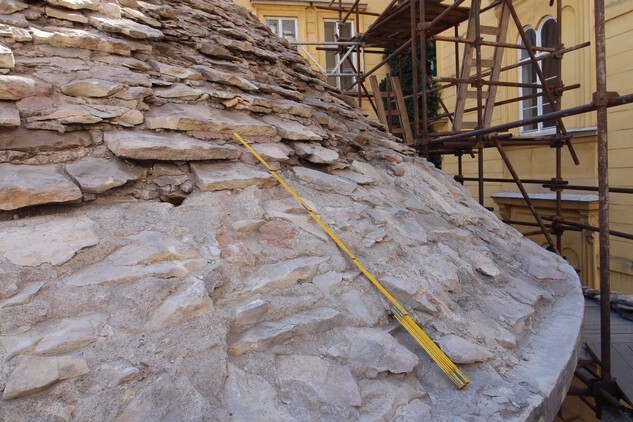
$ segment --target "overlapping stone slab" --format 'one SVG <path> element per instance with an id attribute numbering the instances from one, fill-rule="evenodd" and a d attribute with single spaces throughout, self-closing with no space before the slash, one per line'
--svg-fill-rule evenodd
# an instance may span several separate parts
<path id="1" fill-rule="evenodd" d="M 242 334 L 231 343 L 228 349 L 228 353 L 234 355 L 241 355 L 249 351 L 264 351 L 274 345 L 279 344 L 291 338 L 296 336 L 325 331 L 331 328 L 335 325 L 340 313 L 330 308 L 319 308 L 298 313 L 283 318 L 277 321 L 263 322 Z"/>
<path id="2" fill-rule="evenodd" d="M 230 112 L 214 109 L 201 105 L 175 104 L 169 104 L 155 108 L 144 116 L 148 129 L 170 129 L 184 131 L 195 130 L 213 132 L 225 132 L 229 133 L 236 132 L 242 135 L 251 136 L 273 136 L 277 134 L 277 130 L 271 125 L 256 119 L 245 113 L 235 112 Z"/>
<path id="3" fill-rule="evenodd" d="M 221 145 L 213 144 L 180 134 L 156 134 L 148 132 L 122 130 L 104 133 L 104 141 L 107 147 L 116 155 L 120 157 L 142 160 L 160 160 L 179 161 L 212 160 L 233 159 L 238 158 L 241 154 L 240 150 L 229 144 Z"/>
<path id="4" fill-rule="evenodd" d="M 130 43 L 123 40 L 80 29 L 53 27 L 47 27 L 46 31 L 32 28 L 32 33 L 34 44 L 46 44 L 55 47 L 60 47 L 77 48 L 98 51 L 126 56 L 130 56 L 133 49 Z"/>
<path id="5" fill-rule="evenodd" d="M 59 203 L 77 200 L 83 197 L 79 187 L 62 175 L 57 165 L 43 165 L 39 166 L 27 165 L 0 164 L 0 210 L 11 210 L 33 205 L 49 203 Z"/>
<path id="6" fill-rule="evenodd" d="M 65 166 L 67 173 L 80 185 L 82 192 L 99 194 L 116 187 L 121 186 L 130 181 L 138 180 L 146 176 L 147 170 L 142 168 L 127 164 L 115 158 L 109 159 L 90 157 L 87 157 L 73 162 Z"/>
<path id="7" fill-rule="evenodd" d="M 247 276 L 244 281 L 244 289 L 227 297 L 226 300 L 242 300 L 254 295 L 267 293 L 274 290 L 288 287 L 300 280 L 310 281 L 315 274 L 319 265 L 327 260 L 327 258 L 321 257 L 301 257 L 298 258 L 261 266 Z"/>
<path id="8" fill-rule="evenodd" d="M 290 120 L 284 120 L 275 115 L 267 115 L 262 118 L 263 121 L 276 128 L 280 136 L 284 139 L 291 140 L 295 140 L 318 141 L 323 139 L 322 137 L 307 127 L 298 122 Z"/>
<path id="9" fill-rule="evenodd" d="M 144 231 L 136 235 L 129 236 L 130 243 L 116 250 L 101 262 L 88 266 L 66 278 L 64 282 L 72 286 L 80 286 L 125 283 L 148 277 L 168 278 L 177 277 L 185 277 L 194 271 L 202 268 L 207 264 L 206 260 L 200 258 L 198 251 L 190 245 L 176 240 L 156 231 Z"/>
<path id="10" fill-rule="evenodd" d="M 53 90 L 51 85 L 32 78 L 18 75 L 0 75 L 0 100 L 18 100 L 32 96 L 46 96 Z"/>
<path id="11" fill-rule="evenodd" d="M 358 185 L 352 181 L 348 179 L 336 176 L 316 170 L 311 169 L 304 167 L 293 167 L 293 171 L 298 178 L 319 190 L 327 192 L 334 192 L 346 195 L 351 195 L 358 187 Z"/>
<path id="12" fill-rule="evenodd" d="M 272 186 L 278 183 L 276 179 L 269 173 L 257 167 L 250 166 L 242 163 L 191 163 L 191 168 L 194 174 L 196 184 L 201 191 L 212 191 L 230 189 L 242 189 L 252 185 L 260 187 L 267 187 Z"/>

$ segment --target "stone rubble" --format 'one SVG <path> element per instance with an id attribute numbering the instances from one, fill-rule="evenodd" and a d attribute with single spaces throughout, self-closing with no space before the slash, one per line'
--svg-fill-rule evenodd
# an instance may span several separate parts
<path id="1" fill-rule="evenodd" d="M 575 272 L 566 262 L 528 241 L 477 204 L 464 188 L 420 157 L 375 122 L 371 122 L 284 40 L 276 37 L 250 13 L 227 0 L 47 0 L 39 2 L 0 1 L 0 310 L 0 420 L 236 420 L 320 421 L 325 420 L 551 420 L 558 409 L 557 394 L 570 384 L 582 313 L 582 297 Z M 472 380 L 470 385 L 460 392 L 394 319 L 388 303 L 304 209 L 233 136 L 240 134 L 304 200 Z M 495 390 L 494 400 L 482 393 Z"/>

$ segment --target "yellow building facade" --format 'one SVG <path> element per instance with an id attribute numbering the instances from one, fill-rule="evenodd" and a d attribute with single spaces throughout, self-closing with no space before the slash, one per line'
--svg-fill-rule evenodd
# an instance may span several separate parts
<path id="1" fill-rule="evenodd" d="M 524 29 L 538 46 L 547 46 L 553 30 L 560 23 L 562 30 L 562 42 L 566 48 L 588 41 L 592 45 L 563 55 L 561 78 L 564 85 L 580 84 L 580 88 L 567 91 L 562 95 L 562 109 L 590 103 L 596 87 L 593 0 L 563 0 L 561 23 L 556 21 L 556 5 L 550 7 L 548 0 L 515 0 L 514 4 Z M 616 91 L 621 95 L 629 94 L 633 89 L 633 1 L 605 0 L 606 28 L 607 86 L 609 91 Z M 568 150 L 564 147 L 562 161 L 562 177 L 572 185 L 597 185 L 596 119 L 593 112 L 562 119 L 567 129 L 575 134 L 573 142 L 581 164 L 574 165 Z M 627 105 L 608 109 L 609 149 L 609 182 L 611 186 L 633 187 L 633 105 Z M 583 284 L 598 287 L 598 234 L 585 230 L 578 232 L 567 231 L 563 236 L 563 254 L 576 269 Z M 519 176 L 523 179 L 550 179 L 555 177 L 555 149 L 545 146 L 506 147 L 506 151 Z M 485 205 L 492 208 L 497 215 L 509 220 L 534 221 L 514 183 L 485 183 Z M 611 285 L 613 290 L 633 294 L 633 241 L 611 236 Z M 563 191 L 563 214 L 566 219 L 594 226 L 598 225 L 597 192 L 575 191 Z M 495 107 L 491 126 L 547 112 L 547 100 L 513 102 Z M 613 193 L 609 197 L 611 230 L 633 233 L 633 195 Z M 496 150 L 487 148 L 484 152 L 484 176 L 488 178 L 510 179 L 511 175 Z M 437 42 L 438 75 L 455 76 L 455 52 L 453 44 Z M 554 214 L 554 193 L 538 184 L 525 184 L 530 196 L 534 196 L 537 207 L 545 216 Z M 499 80 L 507 82 L 532 82 L 524 66 L 501 73 Z M 545 124 L 513 130 L 513 136 L 534 136 L 552 134 L 554 129 Z M 463 172 L 465 177 L 478 177 L 477 157 L 463 156 Z M 498 87 L 496 102 L 525 95 L 521 88 Z M 522 61 L 521 50 L 505 49 L 502 67 Z M 491 11 L 482 15 L 482 25 L 499 26 L 499 11 Z M 443 169 L 452 174 L 458 174 L 457 157 L 444 156 Z M 442 97 L 449 109 L 454 109 L 456 93 L 455 88 L 442 91 Z M 510 22 L 506 43 L 522 43 L 516 26 Z M 473 195 L 477 197 L 478 187 L 476 182 L 465 182 Z M 492 55 L 492 46 L 481 50 L 483 60 Z M 546 242 L 544 236 L 535 235 L 530 238 L 543 246 Z M 449 130 L 448 121 L 434 126 L 439 131 Z M 533 231 L 534 227 L 516 226 L 522 232 Z M 465 22 L 459 29 L 461 37 L 465 35 L 466 26 Z M 477 120 L 471 116 L 463 120 Z M 459 49 L 460 61 L 463 50 Z M 443 35 L 452 36 L 452 31 Z"/>
<path id="2" fill-rule="evenodd" d="M 275 33 L 291 41 L 316 43 L 326 41 L 334 41 L 337 37 L 346 38 L 365 31 L 377 19 L 373 14 L 380 14 L 389 4 L 391 0 L 373 0 L 365 2 L 359 4 L 361 11 L 372 15 L 360 14 L 357 25 L 355 12 L 350 16 L 343 27 L 339 28 L 337 24 L 339 17 L 338 11 L 322 9 L 330 6 L 331 1 L 291 0 L 234 0 L 234 2 L 250 10 Z M 324 71 L 324 73 L 338 75 L 328 77 L 328 82 L 332 85 L 344 89 L 352 84 L 354 80 L 353 76 L 344 76 L 344 73 L 354 73 L 345 59 L 338 67 L 338 62 L 341 57 L 333 52 L 325 52 L 320 45 L 308 44 L 297 46 L 299 51 L 310 63 L 314 68 Z M 365 54 L 360 57 L 361 67 L 361 72 L 371 69 L 382 61 L 382 54 Z M 368 101 L 363 100 L 363 109 L 369 116 L 376 117 Z M 388 66 L 376 73 L 378 80 L 383 79 L 388 70 Z M 349 9 L 354 2 L 343 2 L 344 9 Z M 355 66 L 357 62 L 356 55 L 350 55 Z M 332 7 L 338 7 L 337 0 Z M 358 88 L 354 87 L 355 93 Z"/>

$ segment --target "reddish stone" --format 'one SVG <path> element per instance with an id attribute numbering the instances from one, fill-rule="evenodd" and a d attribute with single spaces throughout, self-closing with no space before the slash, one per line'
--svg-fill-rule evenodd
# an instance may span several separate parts
<path id="1" fill-rule="evenodd" d="M 405 170 L 402 167 L 395 164 L 389 163 L 388 165 L 387 163 L 387 168 L 392 172 L 394 176 L 400 177 L 404 175 L 405 174 Z"/>
<path id="2" fill-rule="evenodd" d="M 268 163 L 272 170 L 275 171 L 280 170 L 281 166 L 280 162 L 276 161 L 273 161 Z"/>
<path id="3" fill-rule="evenodd" d="M 264 240 L 273 245 L 289 249 L 292 249 L 292 245 L 289 240 L 294 237 L 295 233 L 293 225 L 285 221 L 279 220 L 273 220 L 260 227 L 259 230 Z"/>
<path id="4" fill-rule="evenodd" d="M 262 143 L 268 143 L 272 142 L 272 137 L 268 136 L 243 136 L 243 139 L 249 142 Z"/>
<path id="5" fill-rule="evenodd" d="M 235 240 L 233 236 L 224 232 L 220 232 L 216 234 L 216 240 L 218 243 L 221 252 L 220 257 L 225 258 L 235 257 L 249 254 L 249 252 L 245 245 L 239 240 Z"/>
<path id="6" fill-rule="evenodd" d="M 39 112 L 49 109 L 53 106 L 53 101 L 49 97 L 41 96 L 30 96 L 32 97 L 27 97 L 17 102 L 16 106 L 20 112 L 32 113 Z"/>
<path id="7" fill-rule="evenodd" d="M 250 152 L 242 152 L 241 156 L 240 157 L 240 161 L 244 163 L 249 165 L 254 166 L 259 162 L 257 158 L 249 151 Z"/>
<path id="8" fill-rule="evenodd" d="M 254 65 L 250 65 L 249 68 L 253 73 L 260 73 L 260 70 L 258 66 Z"/>
<path id="9" fill-rule="evenodd" d="M 312 117 L 312 121 L 317 127 L 321 128 L 322 126 L 320 122 L 318 121 L 316 117 Z"/>
<path id="10" fill-rule="evenodd" d="M 386 153 L 381 153 L 379 156 L 379 158 L 390 161 L 394 163 L 401 163 L 403 160 L 401 156 L 394 154 L 387 153 L 385 152 Z"/>

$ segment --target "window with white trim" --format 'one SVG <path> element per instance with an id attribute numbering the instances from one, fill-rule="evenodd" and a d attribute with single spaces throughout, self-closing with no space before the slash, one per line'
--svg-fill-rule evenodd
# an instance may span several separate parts
<path id="1" fill-rule="evenodd" d="M 276 17 L 265 17 L 264 21 L 265 25 L 271 29 L 273 33 L 280 37 L 284 38 L 290 42 L 298 42 L 298 27 L 296 18 Z"/>
<path id="2" fill-rule="evenodd" d="M 341 54 L 333 50 L 325 50 L 325 60 L 327 80 L 329 84 L 344 90 L 348 87 L 353 84 L 355 80 L 355 76 L 339 76 L 346 73 L 354 74 L 352 66 L 347 59 L 348 57 L 353 63 L 356 57 L 354 53 L 347 54 L 349 46 L 345 48 L 345 53 Z M 340 40 L 351 39 L 354 35 L 354 21 L 346 21 L 344 25 L 339 26 L 337 20 L 324 20 L 324 41 L 328 42 L 332 42 Z"/>
<path id="3" fill-rule="evenodd" d="M 542 22 L 538 31 L 530 27 L 524 29 L 530 45 L 538 47 L 556 47 L 557 22 L 554 18 L 548 17 Z M 552 112 L 553 110 L 546 96 L 539 96 L 535 98 L 524 99 L 520 103 L 521 120 Z M 519 78 L 521 83 L 539 84 L 540 82 L 535 69 L 526 50 L 519 50 L 519 63 L 525 62 L 525 64 L 519 68 Z M 540 61 L 542 71 L 547 82 L 553 83 L 557 77 L 556 72 L 556 59 L 551 57 Z M 549 120 L 547 121 L 524 126 L 520 129 L 523 132 L 548 131 L 556 127 L 556 120 Z M 535 88 L 520 88 L 520 96 L 527 96 L 543 91 Z M 537 57 L 547 53 L 541 52 L 535 52 Z"/>

